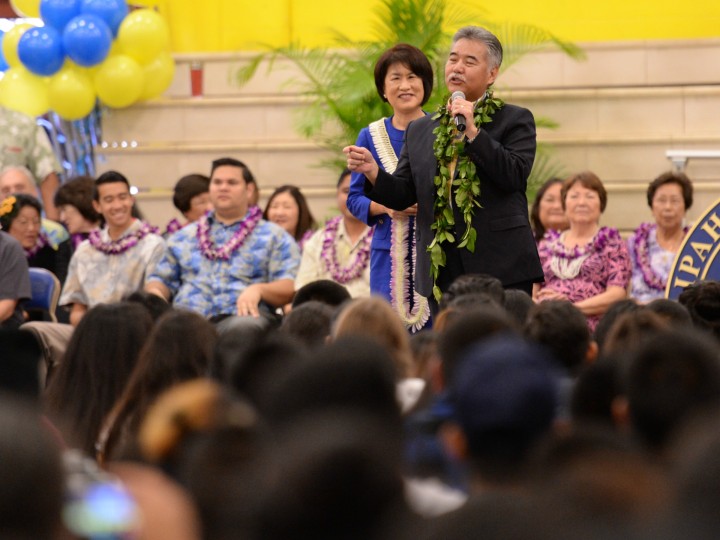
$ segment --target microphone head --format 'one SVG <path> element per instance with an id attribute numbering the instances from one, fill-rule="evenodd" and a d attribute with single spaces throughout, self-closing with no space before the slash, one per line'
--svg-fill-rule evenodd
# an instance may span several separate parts
<path id="1" fill-rule="evenodd" d="M 464 92 L 458 90 L 452 93 L 451 100 L 461 99 L 465 99 L 465 95 Z"/>

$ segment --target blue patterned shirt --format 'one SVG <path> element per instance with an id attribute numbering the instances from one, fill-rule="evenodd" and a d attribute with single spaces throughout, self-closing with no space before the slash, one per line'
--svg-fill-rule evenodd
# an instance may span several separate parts
<path id="1" fill-rule="evenodd" d="M 254 230 L 228 260 L 211 260 L 202 255 L 197 237 L 197 223 L 189 224 L 168 238 L 165 254 L 148 281 L 161 281 L 172 293 L 174 306 L 190 309 L 206 317 L 237 313 L 236 301 L 241 292 L 250 285 L 258 283 L 267 283 L 282 279 L 294 280 L 300 261 L 299 249 L 293 238 L 283 228 L 261 219 Z M 228 242 L 239 227 L 243 220 L 227 225 L 214 220 L 214 213 L 209 213 L 210 238 L 216 247 Z"/>

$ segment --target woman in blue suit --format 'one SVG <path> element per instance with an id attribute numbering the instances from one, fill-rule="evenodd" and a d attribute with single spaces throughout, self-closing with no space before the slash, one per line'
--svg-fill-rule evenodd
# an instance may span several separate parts
<path id="1" fill-rule="evenodd" d="M 415 206 L 399 213 L 371 201 L 364 194 L 365 175 L 353 173 L 347 203 L 348 208 L 355 217 L 375 228 L 371 246 L 370 263 L 370 292 L 386 297 L 411 332 L 416 332 L 428 324 L 430 314 L 426 299 L 414 291 L 415 252 Z M 356 145 L 368 148 L 381 167 L 390 173 L 394 171 L 402 148 L 405 130 L 409 123 L 426 115 L 422 108 L 430 96 L 433 84 L 433 72 L 430 62 L 421 50 L 408 44 L 399 44 L 385 51 L 376 63 L 374 73 L 375 83 L 379 96 L 393 108 L 392 117 L 379 119 L 360 131 Z"/>

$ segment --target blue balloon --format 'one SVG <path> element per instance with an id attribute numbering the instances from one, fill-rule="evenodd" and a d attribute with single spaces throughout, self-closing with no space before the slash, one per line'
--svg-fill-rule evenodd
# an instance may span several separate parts
<path id="1" fill-rule="evenodd" d="M 5 71 L 9 68 L 9 66 L 6 60 L 2 51 L 2 41 L 4 37 L 5 33 L 0 30 L 0 71 L 4 72 Z"/>
<path id="2" fill-rule="evenodd" d="M 103 19 L 109 26 L 114 36 L 116 36 L 120 25 L 123 20 L 127 15 L 129 11 L 126 0 L 81 0 L 80 13 L 95 15 Z"/>
<path id="3" fill-rule="evenodd" d="M 80 0 L 41 0 L 40 5 L 40 15 L 45 24 L 53 27 L 61 33 L 69 21 L 76 16 L 80 14 Z"/>
<path id="4" fill-rule="evenodd" d="M 79 15 L 71 20 L 67 25 L 63 33 L 63 45 L 68 57 L 80 66 L 89 67 L 101 63 L 108 55 L 112 41 L 112 33 L 105 21 L 94 15 Z"/>
<path id="5" fill-rule="evenodd" d="M 17 50 L 19 59 L 26 68 L 33 73 L 43 76 L 49 76 L 59 71 L 63 65 L 65 56 L 61 37 L 57 30 L 51 27 L 43 27 L 39 28 L 31 28 L 25 31 L 18 42 Z"/>

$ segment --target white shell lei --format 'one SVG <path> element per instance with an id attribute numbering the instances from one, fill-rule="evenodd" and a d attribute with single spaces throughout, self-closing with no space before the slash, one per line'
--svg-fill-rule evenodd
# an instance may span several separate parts
<path id="1" fill-rule="evenodd" d="M 416 332 L 423 328 L 430 316 L 430 311 L 427 299 L 410 288 L 411 271 L 407 260 L 410 229 L 407 216 L 393 218 L 391 224 L 391 266 L 390 303 L 405 325 L 412 332 Z M 375 148 L 385 171 L 391 174 L 396 170 L 398 160 L 385 127 L 385 117 L 369 124 L 369 130 Z M 416 268 L 416 252 L 415 235 L 412 239 L 411 253 L 413 269 Z M 410 294 L 413 300 L 413 310 L 409 308 Z"/>

